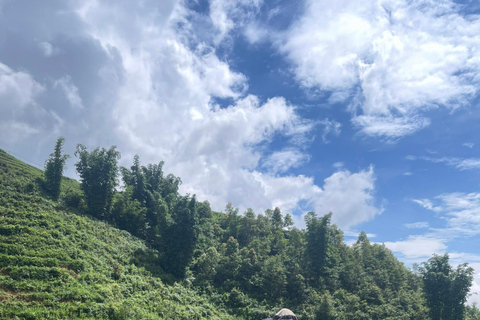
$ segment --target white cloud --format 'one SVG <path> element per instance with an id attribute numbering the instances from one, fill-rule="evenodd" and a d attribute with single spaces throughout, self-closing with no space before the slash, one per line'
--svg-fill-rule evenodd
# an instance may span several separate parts
<path id="1" fill-rule="evenodd" d="M 231 31 L 236 28 L 241 28 L 246 26 L 246 36 L 255 43 L 264 37 L 263 30 L 259 29 L 255 29 L 254 25 L 248 24 L 254 17 L 263 3 L 263 0 L 210 0 L 210 18 L 214 26 L 218 32 L 215 42 L 220 43 L 229 33 Z"/>
<path id="2" fill-rule="evenodd" d="M 423 206 L 426 209 L 433 211 L 442 216 L 447 222 L 447 227 L 436 231 L 438 233 L 449 235 L 451 237 L 480 235 L 480 193 L 446 193 L 436 197 L 434 201 L 426 199 L 413 201 Z"/>
<path id="3" fill-rule="evenodd" d="M 298 176 L 293 176 L 275 177 L 271 175 L 255 172 L 254 175 L 256 180 L 260 182 L 266 196 L 271 201 L 269 206 L 266 208 L 280 207 L 285 213 L 295 209 L 298 205 L 300 201 L 311 203 L 315 198 L 323 193 L 321 188 L 314 184 L 314 181 L 312 177 L 307 177 L 302 175 Z M 303 216 L 297 220 L 297 227 L 304 227 Z M 318 212 L 319 214 L 323 214 L 322 212 Z"/>
<path id="4" fill-rule="evenodd" d="M 71 77 L 69 76 L 65 76 L 55 81 L 53 85 L 54 88 L 60 87 L 63 91 L 67 100 L 68 100 L 71 106 L 75 108 L 81 109 L 85 108 L 84 107 L 82 103 L 82 100 L 79 94 L 78 89 L 72 81 Z"/>
<path id="5" fill-rule="evenodd" d="M 328 103 L 333 104 L 345 102 L 351 95 L 351 92 L 348 90 L 344 90 L 346 91 L 336 91 L 331 94 L 328 100 Z"/>
<path id="6" fill-rule="evenodd" d="M 268 39 L 269 34 L 268 30 L 260 26 L 257 23 L 254 22 L 247 24 L 244 29 L 244 35 L 250 43 L 255 44 L 263 41 Z"/>
<path id="7" fill-rule="evenodd" d="M 52 55 L 53 51 L 53 47 L 50 43 L 46 42 L 41 42 L 39 45 L 43 52 L 46 57 L 48 57 Z"/>
<path id="8" fill-rule="evenodd" d="M 444 253 L 447 248 L 446 244 L 444 239 L 440 239 L 429 235 L 412 235 L 407 238 L 407 240 L 401 241 L 389 242 L 385 242 L 384 245 L 394 252 L 401 253 L 407 261 L 412 260 L 417 262 L 419 258 L 426 259 L 430 258 L 434 253 L 439 254 Z"/>
<path id="9" fill-rule="evenodd" d="M 436 213 L 439 209 L 434 207 L 432 202 L 430 200 L 426 199 L 413 199 L 412 201 L 418 204 L 428 210 L 436 211 Z"/>
<path id="10" fill-rule="evenodd" d="M 301 176 L 274 177 L 270 175 L 255 173 L 256 180 L 260 181 L 267 197 L 273 201 L 271 207 L 278 206 L 285 211 L 297 208 L 301 200 L 316 211 L 318 215 L 323 215 L 333 211 L 332 222 L 338 225 L 342 229 L 347 230 L 354 226 L 372 219 L 377 215 L 382 213 L 383 209 L 375 207 L 373 192 L 375 179 L 373 168 L 368 169 L 355 173 L 344 170 L 339 171 L 324 180 L 323 188 L 315 185 L 313 179 L 309 177 Z M 304 227 L 304 222 L 300 219 L 296 220 L 298 227 Z"/>
<path id="11" fill-rule="evenodd" d="M 125 73 L 114 104 L 113 123 L 122 142 L 119 146 L 120 150 L 128 150 L 129 155 L 122 157 L 125 162 L 134 152 L 142 155 L 143 162 L 165 160 L 165 170 L 181 177 L 183 181 L 181 192 L 195 193 L 202 200 L 208 200 L 215 210 L 222 210 L 228 201 L 244 210 L 249 206 L 260 212 L 279 204 L 283 210 L 294 208 L 305 195 L 292 192 L 280 201 L 279 192 L 272 192 L 266 180 L 276 188 L 288 181 L 294 185 L 304 186 L 303 190 L 310 193 L 317 188 L 310 178 L 301 176 L 281 177 L 277 175 L 308 160 L 308 155 L 301 151 L 313 126 L 298 116 L 294 107 L 287 103 L 284 98 L 278 97 L 262 102 L 255 96 L 244 96 L 248 81 L 245 76 L 232 70 L 226 61 L 219 60 L 213 49 L 195 37 L 194 26 L 187 19 L 192 13 L 181 6 L 172 8 L 168 21 L 158 26 L 143 16 L 145 27 L 133 25 L 130 30 L 124 30 L 109 16 L 107 8 L 97 3 L 93 6 L 81 8 L 81 16 L 89 25 L 90 32 L 111 52 L 114 47 L 121 56 Z M 257 169 L 271 139 L 277 135 L 282 135 L 292 144 L 282 151 L 268 156 L 264 164 L 270 173 L 263 176 Z M 231 106 L 223 109 L 214 104 L 212 97 L 230 98 L 234 101 Z M 228 32 L 228 23 L 220 18 L 218 26 L 225 22 L 223 31 Z M 184 27 L 178 30 L 177 25 L 181 22 Z M 100 24 L 99 15 L 104 19 Z M 226 3 L 216 5 L 231 5 Z"/>
<path id="12" fill-rule="evenodd" d="M 447 250 L 447 243 L 449 239 L 441 238 L 434 234 L 428 234 L 424 235 L 420 235 L 410 236 L 404 241 L 387 242 L 383 243 L 392 251 L 401 255 L 400 260 L 409 264 L 415 263 L 419 264 L 428 260 L 434 254 L 444 254 Z M 449 252 L 450 262 L 455 269 L 459 264 L 468 263 L 475 271 L 472 286 L 470 289 L 470 295 L 467 300 L 467 304 L 480 303 L 480 255 L 461 252 Z"/>
<path id="13" fill-rule="evenodd" d="M 31 75 L 23 71 L 16 72 L 4 64 L 0 63 L 0 99 L 2 102 L 0 108 L 5 109 L 22 109 L 30 105 L 35 104 L 35 99 L 44 89 L 44 87 L 33 79 Z"/>
<path id="14" fill-rule="evenodd" d="M 422 229 L 430 227 L 428 222 L 417 222 L 415 223 L 404 224 L 405 227 L 411 229 Z"/>
<path id="15" fill-rule="evenodd" d="M 425 157 L 421 157 L 420 159 L 436 163 L 444 163 L 457 169 L 462 170 L 460 171 L 469 170 L 480 169 L 480 159 L 478 158 L 467 158 L 445 157 L 439 158 Z"/>
<path id="16" fill-rule="evenodd" d="M 303 164 L 309 160 L 309 156 L 298 149 L 294 148 L 287 148 L 287 149 L 275 152 L 268 156 L 264 161 L 262 165 L 266 169 L 273 174 L 287 172 L 291 168 L 295 168 Z"/>
<path id="17" fill-rule="evenodd" d="M 322 136 L 323 141 L 327 143 L 329 142 L 328 137 L 330 133 L 334 135 L 334 136 L 338 136 L 341 132 L 341 124 L 338 122 L 334 120 L 330 120 L 327 118 L 328 119 L 321 120 L 319 123 L 324 126 L 324 130 Z"/>
<path id="18" fill-rule="evenodd" d="M 464 146 L 471 149 L 474 147 L 474 143 L 468 142 L 464 143 L 463 142 L 463 146 Z"/>
<path id="19" fill-rule="evenodd" d="M 464 16 L 457 11 L 459 7 L 449 0 L 426 2 L 412 2 L 404 0 L 384 0 L 371 2 L 308 0 L 303 15 L 293 25 L 279 44 L 280 49 L 294 65 L 297 79 L 305 88 L 317 88 L 335 93 L 353 92 L 360 88 L 357 106 L 352 109 L 354 124 L 359 126 L 363 134 L 397 138 L 420 130 L 429 124 L 429 120 L 419 115 L 423 111 L 443 106 L 451 110 L 467 104 L 477 93 L 478 75 L 480 68 L 479 50 L 480 18 L 474 15 Z"/>
<path id="20" fill-rule="evenodd" d="M 38 133 L 42 130 L 48 129 L 51 132 L 56 132 L 56 126 L 63 121 L 54 113 L 48 112 L 39 105 L 36 100 L 45 90 L 45 87 L 39 83 L 28 73 L 24 71 L 15 71 L 4 64 L 0 63 L 0 112 L 2 116 L 0 119 L 0 141 L 8 145 L 13 145 Z"/>
<path id="21" fill-rule="evenodd" d="M 374 201 L 374 184 L 375 180 L 374 171 L 371 166 L 368 170 L 364 170 L 356 173 L 352 173 L 346 170 L 338 171 L 331 176 L 325 179 L 322 193 L 313 200 L 316 211 L 320 214 L 324 214 L 333 211 L 332 222 L 345 229 L 370 220 L 382 213 L 383 209 L 376 207 Z"/>
<path id="22" fill-rule="evenodd" d="M 344 167 L 344 163 L 342 162 L 336 162 L 334 163 L 333 163 L 332 167 L 339 169 Z"/>
<path id="23" fill-rule="evenodd" d="M 229 20 L 242 29 L 246 27 L 262 2 L 245 0 L 235 2 L 219 1 L 212 5 L 210 19 L 189 9 L 183 2 L 146 0 L 141 2 L 102 0 L 104 1 L 61 2 L 62 19 L 52 23 L 50 18 L 27 19 L 18 7 L 9 23 L 28 20 L 27 32 L 36 32 L 31 44 L 37 64 L 48 63 L 62 68 L 35 69 L 37 79 L 54 79 L 53 88 L 45 88 L 46 100 L 56 106 L 43 111 L 53 118 L 57 110 L 65 123 L 61 132 L 71 144 L 80 142 L 92 147 L 116 144 L 122 153 L 121 165 L 129 165 L 137 152 L 144 164 L 165 160 L 165 170 L 183 178 L 181 193 L 195 193 L 200 200 L 209 200 L 214 210 L 222 210 L 228 200 L 243 210 L 250 206 L 258 212 L 278 205 L 285 212 L 301 212 L 306 206 L 318 210 L 319 214 L 334 211 L 334 221 L 346 227 L 369 220 L 382 211 L 374 206 L 374 182 L 373 169 L 353 173 L 342 170 L 327 178 L 323 186 L 316 186 L 313 177 L 289 174 L 287 170 L 308 161 L 307 147 L 313 139 L 313 130 L 319 123 L 302 119 L 293 105 L 281 96 L 263 100 L 248 94 L 248 78 L 231 67 L 229 61 L 217 54 L 219 42 L 227 39 L 232 30 Z M 340 124 L 329 120 L 325 136 L 340 133 Z M 284 142 L 280 150 L 272 154 L 271 142 L 278 138 Z M 230 102 L 228 107 L 217 105 L 217 97 Z M 76 108 L 63 108 L 65 97 Z M 35 94 L 31 94 L 25 105 L 33 104 Z M 18 99 L 28 99 L 23 87 L 22 94 Z M 52 5 L 48 12 L 60 11 Z M 214 29 L 213 35 L 205 35 Z"/>
<path id="24" fill-rule="evenodd" d="M 359 127 L 361 132 L 367 135 L 372 136 L 394 138 L 398 138 L 415 133 L 415 132 L 424 128 L 430 125 L 430 120 L 426 118 L 414 116 L 415 117 L 403 117 L 381 116 L 373 116 L 361 115 L 352 119 L 353 124 Z"/>
<path id="25" fill-rule="evenodd" d="M 51 57 L 51 56 L 59 53 L 59 52 L 58 48 L 56 48 L 50 43 L 46 41 L 44 41 L 39 43 L 39 47 L 42 51 L 45 57 Z"/>

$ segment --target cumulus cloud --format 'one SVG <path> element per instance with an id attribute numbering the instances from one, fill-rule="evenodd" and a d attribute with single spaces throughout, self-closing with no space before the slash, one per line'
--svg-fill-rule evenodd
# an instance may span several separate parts
<path id="1" fill-rule="evenodd" d="M 374 202 L 374 188 L 375 177 L 373 167 L 356 173 L 352 173 L 347 170 L 342 170 L 325 179 L 322 193 L 314 199 L 315 208 L 318 213 L 325 213 L 333 211 L 332 222 L 343 228 L 347 228 L 372 219 L 377 215 L 382 213 L 383 209 L 376 206 Z"/>
<path id="2" fill-rule="evenodd" d="M 377 207 L 374 202 L 374 185 L 375 179 L 373 167 L 356 173 L 352 173 L 344 169 L 337 172 L 325 179 L 322 187 L 315 184 L 312 178 L 303 176 L 289 176 L 277 178 L 270 175 L 256 173 L 255 176 L 261 183 L 268 198 L 272 199 L 272 205 L 289 210 L 295 209 L 301 201 L 321 215 L 333 212 L 332 223 L 337 224 L 341 228 L 347 230 L 351 227 L 370 220 L 377 215 L 382 213 L 383 209 Z M 297 223 L 300 226 L 304 226 L 304 222 L 298 218 Z"/>
<path id="3" fill-rule="evenodd" d="M 429 125 L 430 121 L 421 116 L 421 112 L 443 106 L 451 110 L 466 105 L 477 93 L 480 67 L 478 34 L 480 30 L 480 18 L 474 15 L 464 16 L 459 11 L 459 6 L 448 0 L 432 2 L 414 2 L 402 0 L 387 0 L 368 2 L 306 0 L 304 13 L 292 26 L 285 35 L 284 40 L 279 42 L 279 48 L 293 64 L 296 77 L 302 86 L 332 92 L 332 100 L 337 101 L 338 97 L 345 97 L 347 92 L 359 96 L 352 108 L 353 122 L 364 134 L 396 138 L 411 134 Z"/>

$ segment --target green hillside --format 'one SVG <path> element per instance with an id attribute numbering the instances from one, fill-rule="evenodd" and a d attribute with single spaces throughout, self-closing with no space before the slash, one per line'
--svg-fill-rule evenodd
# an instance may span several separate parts
<path id="1" fill-rule="evenodd" d="M 212 301 L 200 296 L 194 291 L 179 285 L 166 285 L 160 280 L 161 270 L 153 263 L 158 257 L 158 252 L 147 248 L 144 242 L 124 231 L 113 228 L 106 223 L 83 215 L 77 215 L 63 209 L 61 204 L 43 198 L 38 184 L 43 172 L 26 164 L 0 150 L 0 319 L 70 319 L 74 318 L 97 319 L 234 319 L 221 309 L 214 307 Z M 63 179 L 63 193 L 70 189 L 79 192 L 79 184 L 71 179 Z"/>
<path id="2" fill-rule="evenodd" d="M 306 230 L 295 229 L 290 214 L 283 215 L 278 207 L 258 214 L 249 209 L 242 215 L 229 203 L 224 213 L 212 212 L 208 202 L 198 202 L 195 196 L 178 194 L 180 178 L 162 173 L 163 164 L 142 166 L 136 156 L 132 168 L 116 168 L 112 179 L 118 179 L 119 170 L 125 183 L 124 191 L 116 191 L 112 185 L 112 205 L 100 207 L 85 195 L 85 180 L 82 185 L 73 179 L 63 178 L 59 201 L 52 201 L 46 193 L 42 171 L 26 164 L 0 150 L 0 319 L 173 319 L 177 320 L 226 319 L 258 320 L 271 316 L 282 306 L 294 310 L 300 320 L 475 320 L 480 319 L 480 311 L 475 307 L 463 308 L 474 271 L 464 264 L 454 269 L 448 263 L 448 255 L 433 257 L 416 272 L 405 267 L 385 245 L 371 243 L 364 231 L 353 245 L 346 245 L 341 230 L 330 224 L 332 213 L 320 216 L 313 212 L 306 214 Z M 85 150 L 84 159 L 90 154 L 103 161 L 106 154 L 99 148 L 90 153 Z M 95 171 L 94 179 L 102 172 Z"/>

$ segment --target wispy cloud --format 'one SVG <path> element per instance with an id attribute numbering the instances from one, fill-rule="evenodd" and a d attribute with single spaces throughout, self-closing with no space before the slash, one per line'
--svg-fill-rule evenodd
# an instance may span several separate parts
<path id="1" fill-rule="evenodd" d="M 58 87 L 62 89 L 64 93 L 66 98 L 69 102 L 72 107 L 80 109 L 84 109 L 83 103 L 81 97 L 80 97 L 78 89 L 72 81 L 71 77 L 69 76 L 64 76 L 54 82 L 53 87 L 56 88 Z"/>
<path id="2" fill-rule="evenodd" d="M 425 199 L 415 199 L 413 201 L 425 208 L 438 214 L 447 222 L 447 226 L 442 229 L 437 229 L 434 231 L 438 234 L 443 234 L 455 237 L 458 236 L 470 236 L 480 234 L 480 193 L 447 193 L 436 196 L 433 200 Z"/>
<path id="3" fill-rule="evenodd" d="M 416 235 L 410 235 L 404 240 L 385 242 L 385 245 L 393 251 L 401 255 L 401 259 L 405 262 L 411 264 L 424 262 L 434 254 L 442 254 L 448 252 L 451 264 L 456 265 L 468 262 L 476 271 L 472 288 L 472 293 L 480 293 L 480 258 L 479 253 L 457 252 L 450 250 L 448 245 L 457 239 L 462 238 L 470 238 L 480 234 L 480 193 L 446 193 L 438 196 L 433 199 L 415 199 L 413 201 L 429 211 L 435 212 L 435 217 L 446 224 L 442 227 L 433 228 L 426 222 L 420 222 L 403 225 L 408 228 L 425 229 L 424 234 Z M 474 295 L 469 296 L 468 303 L 480 302 L 480 296 Z"/>
<path id="4" fill-rule="evenodd" d="M 342 125 L 338 122 L 334 120 L 330 120 L 327 118 L 328 119 L 321 120 L 319 123 L 324 127 L 323 131 L 322 138 L 325 143 L 329 143 L 328 135 L 333 134 L 331 135 L 337 136 L 341 133 L 341 129 Z"/>
<path id="5" fill-rule="evenodd" d="M 442 157 L 438 158 L 422 156 L 423 157 L 407 156 L 406 159 L 409 160 L 416 160 L 418 159 L 435 163 L 443 163 L 447 165 L 455 168 L 461 171 L 470 170 L 475 170 L 480 169 L 480 158 L 469 158 L 447 157 Z"/>
<path id="6" fill-rule="evenodd" d="M 298 167 L 304 163 L 309 161 L 309 155 L 296 148 L 287 148 L 287 149 L 280 151 L 275 152 L 266 157 L 263 162 L 262 166 L 270 172 L 274 174 L 283 173 L 289 170 L 289 169 Z"/>
<path id="7" fill-rule="evenodd" d="M 424 229 L 429 227 L 429 223 L 427 222 L 418 222 L 414 223 L 404 224 L 404 227 L 411 229 Z"/>

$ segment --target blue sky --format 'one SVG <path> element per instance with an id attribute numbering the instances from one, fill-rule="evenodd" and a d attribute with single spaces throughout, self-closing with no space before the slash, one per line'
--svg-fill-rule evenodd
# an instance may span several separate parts
<path id="1" fill-rule="evenodd" d="M 66 151 L 72 155 L 66 173 L 75 178 L 73 153 L 78 142 L 90 147 L 117 145 L 122 154 L 121 165 L 129 165 L 137 153 L 144 164 L 164 160 L 166 170 L 183 178 L 182 192 L 195 193 L 202 200 L 208 200 L 215 210 L 222 210 L 229 200 L 243 211 L 251 207 L 258 213 L 276 206 L 295 215 L 296 226 L 304 226 L 302 215 L 310 209 L 322 214 L 333 211 L 333 221 L 344 230 L 349 243 L 364 229 L 374 242 L 383 243 L 408 265 L 425 261 L 434 253 L 450 252 L 453 264 L 469 262 L 480 272 L 480 187 L 479 89 L 480 79 L 480 5 L 475 1 L 425 0 L 333 1 L 313 0 L 285 1 L 249 0 L 165 1 L 61 0 L 44 3 L 16 0 L 0 0 L 0 147 L 34 164 L 43 164 L 58 136 L 66 137 Z M 480 291 L 480 279 L 476 276 L 473 291 Z"/>

